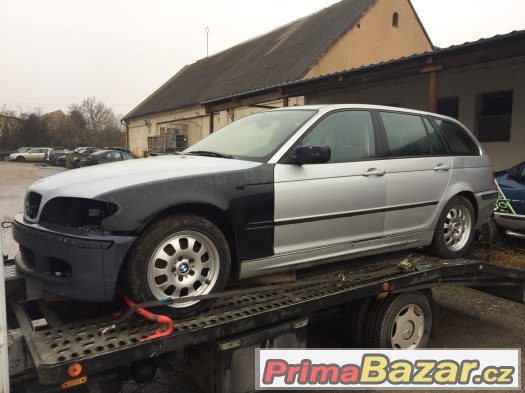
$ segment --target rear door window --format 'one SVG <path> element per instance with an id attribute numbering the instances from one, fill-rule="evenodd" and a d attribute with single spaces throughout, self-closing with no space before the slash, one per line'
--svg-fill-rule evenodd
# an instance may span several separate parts
<path id="1" fill-rule="evenodd" d="M 404 157 L 427 156 L 432 155 L 426 128 L 421 117 L 417 115 L 389 112 L 380 112 L 380 116 L 383 123 L 387 139 L 390 157 Z"/>
<path id="2" fill-rule="evenodd" d="M 433 118 L 433 120 L 438 127 L 441 133 L 445 139 L 452 155 L 480 155 L 479 147 L 470 135 L 462 127 L 455 123 L 450 121 L 437 118 Z"/>

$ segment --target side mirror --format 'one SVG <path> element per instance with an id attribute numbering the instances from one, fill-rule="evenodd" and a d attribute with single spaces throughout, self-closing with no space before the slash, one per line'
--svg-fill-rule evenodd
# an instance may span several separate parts
<path id="1" fill-rule="evenodd" d="M 325 163 L 329 161 L 331 157 L 331 150 L 329 146 L 298 146 L 295 150 L 294 160 L 298 165 L 309 164 L 316 164 Z"/>

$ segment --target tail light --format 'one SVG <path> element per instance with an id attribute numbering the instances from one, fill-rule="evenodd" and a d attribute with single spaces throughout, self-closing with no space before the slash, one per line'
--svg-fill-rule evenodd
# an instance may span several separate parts
<path id="1" fill-rule="evenodd" d="M 88 160 L 93 160 L 93 156 L 92 155 L 88 155 L 87 159 L 88 157 Z"/>

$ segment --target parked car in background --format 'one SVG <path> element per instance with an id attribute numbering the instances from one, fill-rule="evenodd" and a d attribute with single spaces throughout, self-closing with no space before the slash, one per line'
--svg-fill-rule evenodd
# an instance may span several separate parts
<path id="1" fill-rule="evenodd" d="M 114 150 L 127 153 L 130 155 L 134 156 L 134 155 L 131 150 L 127 149 L 128 148 L 116 147 L 106 147 L 103 149 L 108 150 Z"/>
<path id="2" fill-rule="evenodd" d="M 100 150 L 87 155 L 81 159 L 80 164 L 81 167 L 89 166 L 119 161 L 124 160 L 134 159 L 135 158 L 132 154 L 125 152 L 113 150 Z"/>
<path id="3" fill-rule="evenodd" d="M 49 157 L 49 164 L 56 166 L 65 166 L 65 155 L 71 151 L 69 149 L 65 149 L 59 148 L 61 149 L 54 149 L 54 150 L 53 154 Z M 63 165 L 59 164 L 62 158 Z"/>
<path id="4" fill-rule="evenodd" d="M 22 147 L 13 152 L 12 150 L 4 150 L 0 151 L 0 160 L 4 161 L 5 160 L 9 160 L 9 156 L 14 153 L 25 153 L 30 150 L 34 148 L 35 147 Z"/>
<path id="5" fill-rule="evenodd" d="M 10 154 L 9 159 L 11 161 L 26 162 L 24 161 L 31 162 L 42 162 L 53 153 L 53 148 L 33 148 L 25 152 L 20 153 L 18 152 Z"/>
<path id="6" fill-rule="evenodd" d="M 94 147 L 79 147 L 68 153 L 64 157 L 64 158 L 59 160 L 58 165 L 62 166 L 67 167 L 68 160 L 69 158 L 70 163 L 68 168 L 79 168 L 81 160 L 88 155 L 101 149 Z"/>
<path id="7" fill-rule="evenodd" d="M 81 173 L 65 172 L 39 180 L 27 189 L 25 214 L 14 215 L 13 236 L 22 248 L 16 259 L 19 271 L 42 282 L 44 292 L 65 298 L 88 301 L 113 301 L 118 282 L 135 302 L 173 298 L 183 300 L 169 306 L 166 311 L 177 315 L 194 313 L 207 307 L 209 302 L 183 298 L 222 290 L 231 276 L 241 279 L 375 254 L 426 246 L 438 257 L 455 258 L 466 254 L 476 230 L 491 217 L 498 194 L 493 184 L 493 169 L 489 158 L 471 133 L 455 119 L 430 113 L 398 108 L 363 105 L 327 105 L 286 108 L 259 113 L 237 120 L 198 142 L 182 154 L 121 162 L 109 166 L 84 168 Z M 60 240 L 74 234 L 74 243 Z"/>
<path id="8" fill-rule="evenodd" d="M 497 172 L 494 175 L 497 185 L 499 193 L 499 197 L 494 210 L 494 218 L 499 228 L 503 229 L 505 234 L 509 236 L 518 238 L 525 239 L 525 162 L 523 162 L 509 169 Z"/>

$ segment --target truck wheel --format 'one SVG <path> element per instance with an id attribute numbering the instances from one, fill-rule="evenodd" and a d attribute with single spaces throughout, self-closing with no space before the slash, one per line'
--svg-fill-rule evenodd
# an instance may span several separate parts
<path id="1" fill-rule="evenodd" d="M 345 335 L 350 344 L 354 348 L 365 348 L 367 345 L 365 337 L 366 322 L 369 310 L 375 299 L 370 297 L 353 302 L 349 308 L 345 321 Z"/>
<path id="2" fill-rule="evenodd" d="M 473 207 L 469 200 L 462 196 L 456 196 L 449 201 L 443 210 L 435 228 L 433 239 L 429 250 L 438 257 L 447 258 L 457 258 L 463 256 L 468 250 L 473 240 L 475 224 L 475 216 Z"/>
<path id="3" fill-rule="evenodd" d="M 390 348 L 397 349 L 424 348 L 428 341 L 432 328 L 432 309 L 428 298 L 422 293 L 418 291 L 404 293 L 399 295 L 393 295 L 384 300 L 380 301 L 375 313 L 371 317 L 368 324 L 367 339 L 369 346 L 375 348 Z"/>
<path id="4" fill-rule="evenodd" d="M 24 162 L 25 160 L 26 159 L 22 156 L 17 156 L 15 160 L 18 162 Z"/>
<path id="5" fill-rule="evenodd" d="M 186 214 L 179 214 L 160 218 L 148 227 L 137 240 L 129 254 L 124 274 L 125 287 L 129 296 L 138 303 L 157 299 L 178 298 L 207 294 L 220 291 L 224 288 L 229 278 L 231 259 L 228 243 L 221 231 L 211 222 L 203 217 Z M 179 316 L 192 314 L 205 309 L 211 304 L 212 300 L 201 300 L 174 304 L 158 309 L 158 313 Z"/>

